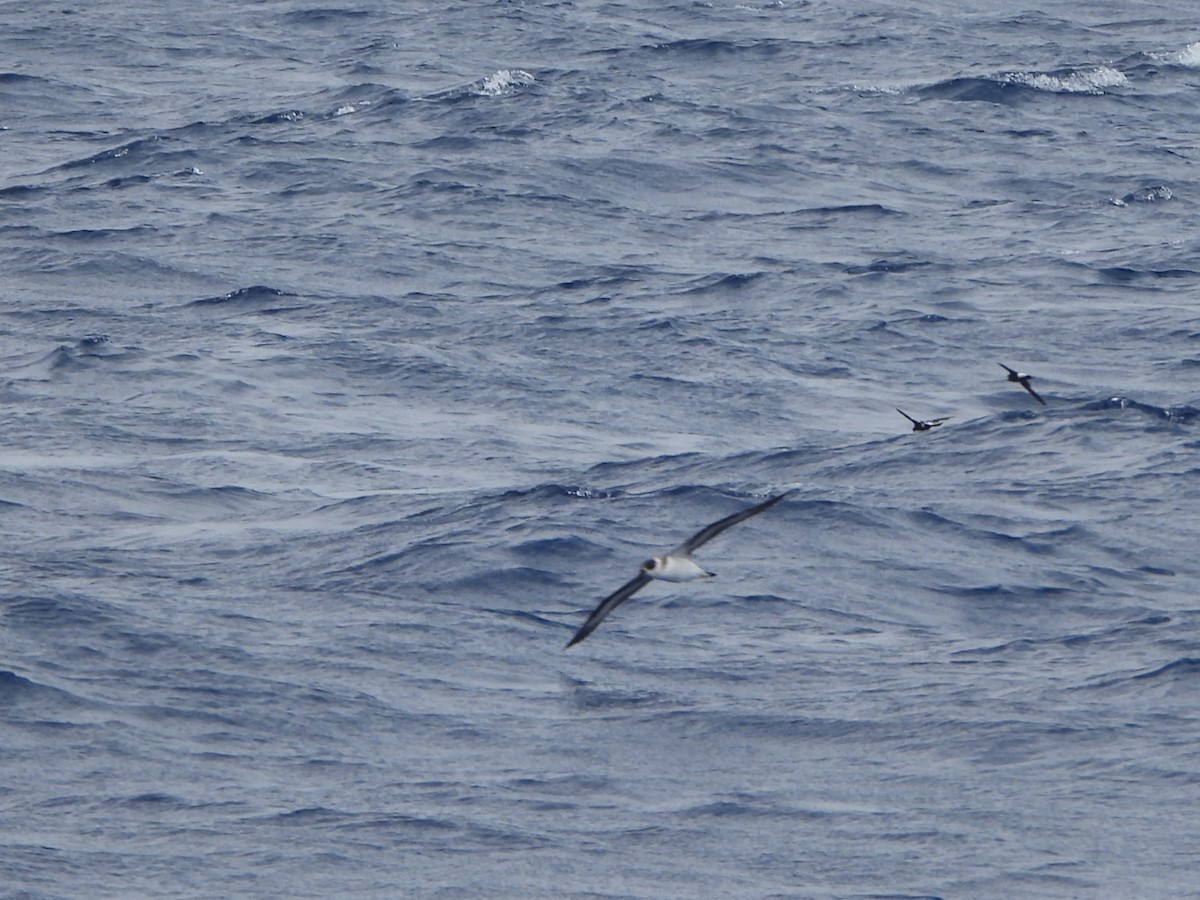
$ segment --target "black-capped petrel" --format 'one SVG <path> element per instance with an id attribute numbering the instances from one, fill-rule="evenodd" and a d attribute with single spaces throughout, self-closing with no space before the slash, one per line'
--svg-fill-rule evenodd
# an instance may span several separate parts
<path id="1" fill-rule="evenodd" d="M 592 613 L 566 646 L 570 647 L 584 640 L 618 606 L 639 591 L 653 579 L 675 582 L 684 582 L 715 577 L 715 573 L 708 572 L 691 559 L 691 553 L 731 527 L 767 509 L 790 495 L 793 491 L 787 491 L 761 503 L 728 516 L 705 527 L 667 554 L 654 557 L 642 563 L 638 574 L 602 601 Z"/>
<path id="2" fill-rule="evenodd" d="M 1047 402 L 1033 389 L 1030 383 L 1032 376 L 1013 369 L 1002 363 L 999 364 L 1008 372 L 1007 380 L 1011 382 L 1018 383 L 1035 399 L 1044 406 Z"/>
<path id="3" fill-rule="evenodd" d="M 912 431 L 917 432 L 929 430 L 934 427 L 939 426 L 952 417 L 941 417 L 932 419 L 925 421 L 916 419 L 910 416 L 902 410 L 896 407 L 896 411 L 913 423 Z"/>

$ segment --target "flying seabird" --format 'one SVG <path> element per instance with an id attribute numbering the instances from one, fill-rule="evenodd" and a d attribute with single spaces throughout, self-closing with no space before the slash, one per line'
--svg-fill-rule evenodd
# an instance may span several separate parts
<path id="1" fill-rule="evenodd" d="M 566 646 L 570 647 L 582 641 L 618 606 L 654 579 L 676 582 L 684 582 L 715 577 L 715 573 L 708 572 L 691 559 L 691 553 L 731 527 L 756 515 L 789 496 L 793 491 L 787 491 L 761 503 L 728 516 L 705 527 L 667 554 L 654 557 L 642 563 L 637 575 L 602 601 L 591 614 Z"/>
<path id="2" fill-rule="evenodd" d="M 1007 381 L 1018 383 L 1035 399 L 1044 406 L 1047 402 L 1033 389 L 1030 383 L 1032 376 L 1013 369 L 1000 362 L 1001 367 L 1008 371 Z"/>
<path id="3" fill-rule="evenodd" d="M 936 418 L 926 421 L 916 419 L 910 416 L 902 410 L 896 407 L 896 411 L 913 423 L 912 431 L 917 432 L 929 430 L 942 424 L 952 417 L 942 417 Z"/>

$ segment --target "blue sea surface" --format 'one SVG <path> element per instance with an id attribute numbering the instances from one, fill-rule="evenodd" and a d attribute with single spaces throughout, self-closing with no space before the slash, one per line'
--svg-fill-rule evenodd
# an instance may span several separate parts
<path id="1" fill-rule="evenodd" d="M 744 2 L 196 3 L 0 4 L 0 894 L 7 898 L 233 897 L 628 898 L 1200 897 L 1200 120 L 1200 19 L 1194 2 Z M 719 577 L 690 585 L 653 581 L 569 652 L 564 645 L 601 599 L 701 526 L 791 488 L 793 496 L 705 545 L 696 558 Z M 1029 372 L 1045 406 L 1007 379 L 1000 363 Z M 896 410 L 949 422 L 918 433 Z"/>

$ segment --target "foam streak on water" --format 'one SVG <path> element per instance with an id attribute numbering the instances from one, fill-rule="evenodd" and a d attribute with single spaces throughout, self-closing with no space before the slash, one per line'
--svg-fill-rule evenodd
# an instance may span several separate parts
<path id="1" fill-rule="evenodd" d="M 0 735 L 0 883 L 11 897 L 578 897 L 1181 897 L 1194 893 L 1200 673 L 1200 347 L 1194 9 L 1180 0 L 1139 5 L 1040 3 L 1036 12 L 947 3 L 849 3 L 311 5 L 8 4 L 0 40 L 0 416 Z M 592 608 L 645 560 L 713 521 L 791 487 L 795 495 L 706 545 L 697 558 L 719 577 L 689 586 L 652 582 L 571 651 L 562 648 Z M 1007 380 L 998 362 L 1030 372 L 1046 406 Z M 895 408 L 945 425 L 915 434 Z"/>

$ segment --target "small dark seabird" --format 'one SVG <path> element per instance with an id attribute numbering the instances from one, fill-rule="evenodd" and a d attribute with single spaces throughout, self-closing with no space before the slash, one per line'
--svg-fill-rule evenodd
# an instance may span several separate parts
<path id="1" fill-rule="evenodd" d="M 733 514 L 707 526 L 667 554 L 654 557 L 642 563 L 638 575 L 619 588 L 600 603 L 566 646 L 570 647 L 582 641 L 618 606 L 654 579 L 676 582 L 684 582 L 715 577 L 715 573 L 707 572 L 692 560 L 690 554 L 729 528 L 767 509 L 790 495 L 793 491 L 788 491 L 754 506 Z"/>
<path id="2" fill-rule="evenodd" d="M 1008 372 L 1007 380 L 1011 382 L 1018 383 L 1035 399 L 1044 406 L 1047 402 L 1033 389 L 1030 383 L 1032 376 L 1013 369 L 1002 363 L 999 364 Z"/>
<path id="3" fill-rule="evenodd" d="M 912 431 L 916 432 L 925 431 L 941 425 L 952 417 L 942 417 L 936 418 L 926 421 L 916 419 L 910 416 L 902 410 L 896 407 L 896 411 L 913 423 Z"/>

